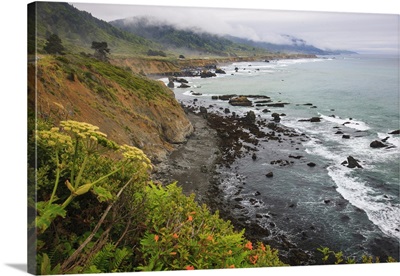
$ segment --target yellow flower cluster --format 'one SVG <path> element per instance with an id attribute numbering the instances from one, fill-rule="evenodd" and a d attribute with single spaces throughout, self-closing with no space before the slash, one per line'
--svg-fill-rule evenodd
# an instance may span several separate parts
<path id="1" fill-rule="evenodd" d="M 36 132 L 36 136 L 39 141 L 43 142 L 49 146 L 54 147 L 66 147 L 64 148 L 72 147 L 72 140 L 70 136 L 60 133 L 58 128 L 53 128 L 49 131 L 38 131 Z"/>
<path id="2" fill-rule="evenodd" d="M 73 121 L 74 120 L 70 120 L 66 121 L 61 121 L 60 124 L 61 128 L 65 131 L 69 131 L 80 137 L 84 139 L 89 138 L 95 141 L 100 137 L 107 137 L 107 135 L 101 132 L 100 132 L 98 127 L 90 124 L 89 123 Z"/>
<path id="3" fill-rule="evenodd" d="M 132 161 L 136 161 L 141 162 L 143 167 L 146 169 L 152 169 L 152 167 L 150 159 L 147 157 L 143 151 L 135 147 L 127 145 L 124 145 L 120 147 L 120 148 L 125 159 Z"/>

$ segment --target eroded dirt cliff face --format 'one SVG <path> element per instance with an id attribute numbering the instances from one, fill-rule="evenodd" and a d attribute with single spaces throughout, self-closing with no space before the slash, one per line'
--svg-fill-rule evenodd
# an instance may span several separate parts
<path id="1" fill-rule="evenodd" d="M 113 140 L 121 144 L 127 144 L 139 147 L 156 163 L 165 159 L 174 148 L 174 144 L 181 143 L 193 132 L 193 128 L 182 108 L 175 98 L 173 92 L 162 83 L 152 80 L 116 66 L 83 56 L 68 55 L 59 57 L 45 56 L 37 61 L 36 72 L 34 64 L 28 65 L 28 102 L 30 110 L 36 109 L 37 115 L 40 118 L 51 120 L 56 124 L 61 120 L 70 120 L 83 121 L 97 126 Z"/>

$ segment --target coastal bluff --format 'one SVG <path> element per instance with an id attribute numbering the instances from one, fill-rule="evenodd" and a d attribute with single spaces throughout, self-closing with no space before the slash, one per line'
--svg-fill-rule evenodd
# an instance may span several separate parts
<path id="1" fill-rule="evenodd" d="M 162 83 L 158 81 L 152 80 L 117 66 L 80 55 L 67 55 L 63 56 L 45 56 L 39 59 L 36 64 L 28 64 L 28 105 L 30 110 L 36 110 L 38 118 L 57 124 L 62 120 L 70 120 L 83 121 L 98 126 L 111 139 L 120 144 L 126 144 L 135 146 L 143 150 L 155 164 L 162 161 L 175 149 L 175 144 L 183 143 L 193 131 L 193 127 L 180 105 L 175 98 L 173 92 Z"/>

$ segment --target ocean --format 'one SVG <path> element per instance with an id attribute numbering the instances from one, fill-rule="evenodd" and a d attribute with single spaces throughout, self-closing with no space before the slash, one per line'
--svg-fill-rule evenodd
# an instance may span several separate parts
<path id="1" fill-rule="evenodd" d="M 234 201 L 240 191 L 242 208 L 232 210 L 232 212 L 271 230 L 271 237 L 285 233 L 298 247 L 313 253 L 319 247 L 328 247 L 336 252 L 342 251 L 345 256 L 360 259 L 362 255 L 389 256 L 399 259 L 400 229 L 399 173 L 400 165 L 400 135 L 388 133 L 399 129 L 399 57 L 378 55 L 352 55 L 348 56 L 332 56 L 309 59 L 277 60 L 254 62 L 239 62 L 220 67 L 227 73 L 211 78 L 188 77 L 190 88 L 173 88 L 178 101 L 188 103 L 197 98 L 197 105 L 216 106 L 215 111 L 225 115 L 220 106 L 242 115 L 252 109 L 259 119 L 272 120 L 271 113 L 281 114 L 281 124 L 307 136 L 301 144 L 290 147 L 279 147 L 261 143 L 257 150 L 257 160 L 252 160 L 250 156 L 236 160 L 231 169 L 221 169 L 221 190 L 226 201 Z M 269 96 L 275 102 L 288 103 L 283 107 L 268 107 L 272 113 L 262 112 L 267 107 L 233 107 L 226 101 L 214 100 L 210 97 L 228 94 Z M 288 156 L 294 154 L 301 156 L 286 166 L 278 166 L 271 162 L 275 156 Z M 354 157 L 363 168 L 350 168 L 342 164 L 350 156 Z M 386 148 L 371 148 L 370 143 L 375 140 L 384 141 Z M 322 122 L 302 122 L 298 120 L 320 117 Z M 265 172 L 273 172 L 273 178 L 265 178 Z M 252 200 L 257 190 L 257 205 Z M 305 164 L 312 162 L 317 165 L 311 168 Z"/>

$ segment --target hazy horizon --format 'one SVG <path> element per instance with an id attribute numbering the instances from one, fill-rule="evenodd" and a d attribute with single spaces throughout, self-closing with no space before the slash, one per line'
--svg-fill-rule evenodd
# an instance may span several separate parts
<path id="1" fill-rule="evenodd" d="M 305 40 L 308 45 L 312 45 L 324 50 L 348 50 L 363 54 L 398 54 L 399 48 L 399 15 L 391 14 L 345 13 L 334 12 L 296 11 L 253 9 L 240 9 L 220 8 L 155 6 L 112 4 L 78 3 L 69 2 L 77 9 L 87 11 L 95 17 L 108 22 L 119 19 L 126 19 L 134 17 L 149 17 L 176 26 L 177 28 L 198 29 L 214 34 L 223 35 L 231 35 L 256 41 L 268 42 L 278 44 L 291 44 L 290 40 L 283 35 L 288 35 Z"/>

